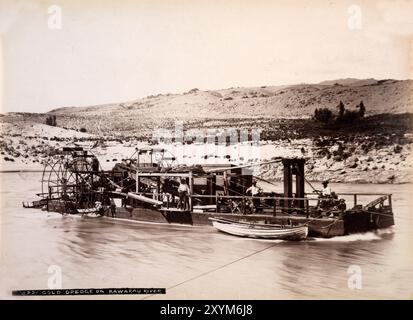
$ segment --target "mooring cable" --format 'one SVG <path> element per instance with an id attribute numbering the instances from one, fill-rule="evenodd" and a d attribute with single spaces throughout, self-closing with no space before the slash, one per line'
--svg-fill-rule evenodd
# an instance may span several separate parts
<path id="1" fill-rule="evenodd" d="M 202 273 L 198 275 L 171 286 L 167 288 L 166 289 L 166 290 L 170 290 L 189 282 L 200 278 L 204 276 L 226 267 L 257 254 L 269 249 L 275 246 L 275 245 L 279 242 L 271 244 L 271 245 L 242 257 L 232 261 L 208 271 Z M 157 294 L 152 294 L 143 298 L 142 300 L 145 300 Z"/>

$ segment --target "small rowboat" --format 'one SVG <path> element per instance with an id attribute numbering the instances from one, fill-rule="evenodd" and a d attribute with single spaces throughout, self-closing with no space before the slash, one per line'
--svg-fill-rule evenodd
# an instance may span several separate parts
<path id="1" fill-rule="evenodd" d="M 93 217 L 94 216 L 102 216 L 104 215 L 104 211 L 100 208 L 90 207 L 92 208 L 78 208 L 76 209 L 76 213 L 78 213 L 84 216 L 85 215 Z"/>
<path id="2" fill-rule="evenodd" d="M 86 208 L 78 208 L 77 207 L 76 212 L 81 214 L 84 215 L 103 215 L 104 213 L 104 207 L 103 209 L 102 204 L 100 201 L 96 201 L 94 205 Z"/>
<path id="3" fill-rule="evenodd" d="M 212 225 L 219 231 L 233 235 L 244 237 L 267 239 L 297 240 L 301 240 L 306 238 L 308 234 L 308 225 L 288 226 L 273 224 L 262 224 L 243 222 L 226 219 L 208 218 L 212 221 Z"/>

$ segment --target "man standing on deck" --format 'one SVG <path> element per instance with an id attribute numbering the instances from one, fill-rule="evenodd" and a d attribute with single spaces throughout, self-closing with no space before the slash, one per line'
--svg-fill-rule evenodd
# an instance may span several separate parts
<path id="1" fill-rule="evenodd" d="M 112 197 L 110 200 L 110 207 L 112 218 L 116 217 L 116 204 L 114 200 L 113 199 Z"/>
<path id="2" fill-rule="evenodd" d="M 252 186 L 247 189 L 246 191 L 247 195 L 249 193 L 251 193 L 252 197 L 257 197 L 262 191 L 263 190 L 259 187 L 257 187 L 257 182 L 254 180 L 253 179 Z M 256 209 L 260 202 L 260 199 L 254 198 L 255 199 L 252 199 L 253 204 L 253 208 L 252 209 L 254 213 Z"/>
<path id="3" fill-rule="evenodd" d="M 179 185 L 178 189 L 179 199 L 178 208 L 184 210 L 189 210 L 189 187 L 186 183 L 185 179 L 181 179 L 180 185 Z"/>
<path id="4" fill-rule="evenodd" d="M 329 184 L 328 181 L 324 181 L 322 182 L 323 188 L 319 197 L 317 207 L 325 210 L 329 210 L 334 206 L 334 202 L 333 195 L 332 191 L 328 184 Z"/>
<path id="5" fill-rule="evenodd" d="M 327 197 L 331 196 L 331 189 L 328 184 L 330 183 L 327 181 L 323 181 L 322 184 L 323 185 L 322 194 L 323 197 Z"/>

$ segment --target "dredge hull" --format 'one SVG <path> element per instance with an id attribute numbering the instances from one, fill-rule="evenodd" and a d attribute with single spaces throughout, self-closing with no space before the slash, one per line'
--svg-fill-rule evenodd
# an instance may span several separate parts
<path id="1" fill-rule="evenodd" d="M 394 219 L 391 214 L 379 212 L 355 211 L 350 211 L 346 212 L 340 217 L 335 217 L 331 218 L 325 217 L 318 218 L 308 217 L 301 215 L 277 214 L 276 216 L 265 214 L 242 215 L 238 214 L 208 212 L 202 213 L 189 212 L 187 211 L 159 210 L 152 208 L 117 208 L 116 216 L 117 218 L 148 222 L 171 224 L 170 223 L 196 226 L 211 225 L 209 218 L 219 218 L 260 223 L 292 225 L 298 225 L 308 223 L 310 237 L 320 237 L 327 238 L 371 231 L 391 227 L 394 223 Z M 109 212 L 106 216 L 112 216 Z"/>

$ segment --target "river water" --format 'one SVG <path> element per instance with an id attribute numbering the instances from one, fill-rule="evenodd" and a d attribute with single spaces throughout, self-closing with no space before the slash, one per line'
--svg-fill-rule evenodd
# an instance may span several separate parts
<path id="1" fill-rule="evenodd" d="M 387 230 L 327 239 L 310 239 L 299 242 L 257 240 L 234 237 L 217 232 L 211 227 L 193 227 L 130 222 L 105 218 L 85 218 L 22 208 L 22 201 L 33 200 L 40 187 L 40 173 L 0 173 L 1 191 L 1 227 L 0 298 L 12 298 L 10 290 L 23 289 L 48 289 L 49 266 L 59 266 L 62 277 L 62 288 L 122 288 L 126 287 L 145 288 L 166 288 L 167 295 L 142 296 L 138 295 L 125 297 L 131 299 L 283 299 L 339 298 L 343 299 L 376 298 L 413 298 L 413 218 L 410 204 L 413 194 L 411 185 L 377 185 L 333 184 L 332 188 L 338 192 L 367 192 L 392 193 L 396 225 Z M 356 287 L 349 285 L 353 270 L 358 270 Z"/>

